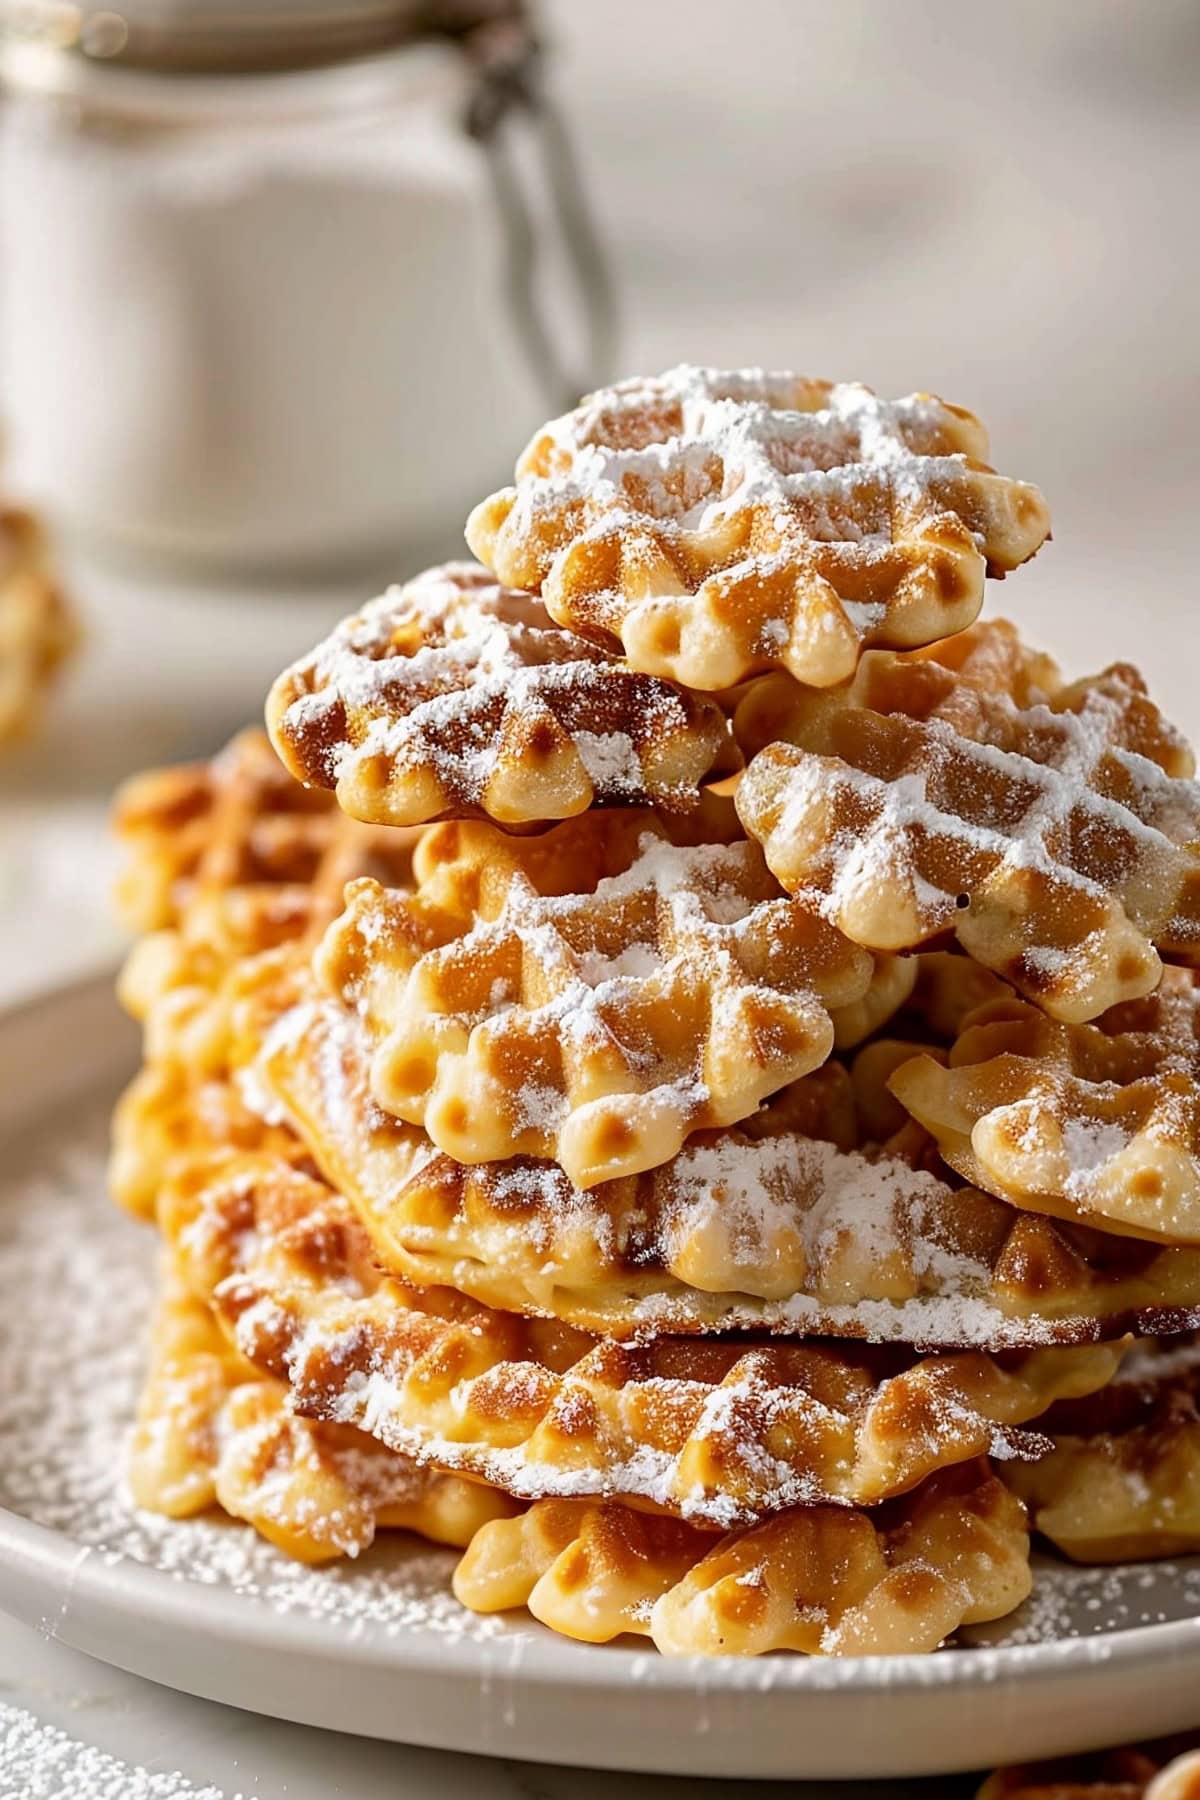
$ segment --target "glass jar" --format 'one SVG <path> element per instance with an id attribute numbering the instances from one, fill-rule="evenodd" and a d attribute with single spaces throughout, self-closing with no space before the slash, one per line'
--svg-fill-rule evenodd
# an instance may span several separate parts
<path id="1" fill-rule="evenodd" d="M 385 565 L 398 571 L 458 543 L 467 506 L 500 480 L 534 423 L 608 372 L 609 288 L 562 131 L 545 98 L 537 43 L 521 4 L 427 5 L 264 0 L 233 9 L 195 0 L 139 0 L 117 12 L 38 3 L 7 7 L 0 69 L 7 93 L 0 142 L 0 380 L 10 482 L 66 529 L 102 548 L 235 574 L 335 576 Z M 556 347 L 546 294 L 573 276 L 580 349 L 574 366 Z M 533 207 L 525 137 L 539 150 L 550 204 Z"/>

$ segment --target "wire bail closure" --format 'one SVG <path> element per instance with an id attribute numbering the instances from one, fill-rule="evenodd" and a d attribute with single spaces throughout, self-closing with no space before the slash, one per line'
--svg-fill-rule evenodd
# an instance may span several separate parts
<path id="1" fill-rule="evenodd" d="M 464 124 L 486 155 L 505 244 L 505 284 L 513 321 L 530 367 L 555 411 L 568 408 L 612 373 L 617 321 L 615 295 L 606 255 L 586 197 L 570 136 L 548 93 L 544 77 L 544 51 L 524 15 L 482 24 L 458 37 L 474 76 Z M 509 124 L 520 114 L 530 122 L 552 217 L 561 234 L 568 269 L 582 310 L 584 337 L 577 362 L 557 344 L 538 281 L 545 252 L 513 149 Z"/>
<path id="2" fill-rule="evenodd" d="M 613 373 L 617 312 L 608 261 L 585 193 L 570 135 L 547 90 L 544 51 L 524 0 L 379 0 L 366 5 L 322 4 L 298 8 L 290 17 L 259 7 L 228 6 L 214 11 L 176 6 L 165 12 L 151 4 L 108 9 L 89 0 L 0 0 L 0 45 L 32 46 L 67 67 L 120 68 L 164 76 L 213 74 L 233 77 L 316 68 L 388 53 L 423 41 L 453 45 L 463 60 L 471 88 L 461 120 L 466 133 L 483 150 L 504 247 L 502 278 L 510 315 L 523 354 L 552 411 L 564 410 Z M 580 342 L 574 351 L 558 341 L 541 279 L 546 260 L 547 230 L 561 239 L 568 279 L 581 316 Z M 519 116 L 527 122 L 536 155 L 536 175 L 522 170 L 510 126 Z"/>

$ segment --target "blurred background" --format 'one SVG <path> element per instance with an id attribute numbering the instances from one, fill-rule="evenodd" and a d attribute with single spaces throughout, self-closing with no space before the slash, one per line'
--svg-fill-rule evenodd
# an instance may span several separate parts
<path id="1" fill-rule="evenodd" d="M 113 782 L 144 763 L 209 752 L 252 716 L 276 670 L 377 588 L 457 550 L 469 503 L 502 481 L 531 429 L 593 380 L 687 361 L 784 366 L 899 393 L 926 386 L 980 413 L 1003 471 L 1040 482 L 1054 509 L 1055 542 L 991 599 L 1078 672 L 1131 655 L 1179 723 L 1200 730 L 1190 564 L 1200 475 L 1196 301 L 1200 275 L 1200 9 L 1193 0 L 1010 0 L 1002 8 L 940 0 L 603 0 L 544 0 L 532 24 L 507 0 L 427 6 L 272 0 L 231 9 L 207 0 L 142 0 L 117 10 L 0 0 L 0 415 L 5 427 L 4 497 L 40 510 L 83 634 L 33 737 L 0 750 L 0 997 L 70 973 L 114 951 L 104 813 Z"/>

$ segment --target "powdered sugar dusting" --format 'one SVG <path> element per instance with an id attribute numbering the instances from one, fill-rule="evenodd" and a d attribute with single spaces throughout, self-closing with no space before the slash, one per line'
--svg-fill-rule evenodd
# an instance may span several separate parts
<path id="1" fill-rule="evenodd" d="M 831 1143 L 786 1133 L 753 1143 L 735 1137 L 686 1146 L 671 1169 L 671 1191 L 664 1207 L 662 1252 L 666 1261 L 702 1228 L 719 1224 L 733 1255 L 761 1263 L 764 1250 L 787 1224 L 799 1225 L 806 1263 L 819 1268 L 843 1238 L 851 1238 L 864 1263 L 879 1265 L 902 1255 L 918 1279 L 934 1268 L 944 1278 L 956 1275 L 985 1288 L 989 1274 L 983 1263 L 953 1253 L 919 1232 L 929 1203 L 948 1200 L 949 1190 L 934 1176 L 897 1159 L 844 1152 Z"/>
<path id="2" fill-rule="evenodd" d="M 1113 1633 L 1174 1621 L 1200 1618 L 1200 1557 L 1150 1563 L 1085 1567 L 1066 1565 L 1041 1554 L 1033 1558 L 1034 1588 L 1028 1600 L 1006 1619 L 991 1624 L 964 1628 L 960 1635 L 968 1645 L 998 1648 L 1023 1648 L 1070 1640 L 1093 1640 L 1096 1655 L 1103 1655 Z"/>
<path id="3" fill-rule="evenodd" d="M 544 897 L 522 874 L 513 879 L 498 919 L 480 921 L 452 948 L 456 959 L 485 954 L 510 936 L 517 937 L 553 995 L 536 1010 L 541 1018 L 557 1020 L 565 1037 L 579 1043 L 596 1034 L 608 1039 L 602 1011 L 632 1000 L 638 986 L 678 964 L 698 964 L 705 974 L 731 972 L 747 935 L 763 931 L 770 906 L 780 918 L 791 918 L 788 901 L 761 900 L 756 850 L 747 844 L 680 847 L 648 832 L 633 863 L 622 873 L 599 880 L 593 892 Z M 473 1015 L 475 1021 L 508 1011 L 517 1000 L 511 986 L 499 982 L 488 995 L 488 1007 Z"/>
<path id="4" fill-rule="evenodd" d="M 1112 1385 L 1166 1384 L 1182 1380 L 1193 1380 L 1200 1384 L 1200 1333 L 1178 1339 L 1136 1344 L 1122 1363 Z"/>
<path id="5" fill-rule="evenodd" d="M 1064 1192 L 1071 1198 L 1087 1197 L 1096 1173 L 1125 1148 L 1129 1140 L 1129 1133 L 1119 1123 L 1070 1118 L 1065 1120 L 1062 1129 L 1063 1150 L 1070 1166 L 1070 1172 L 1064 1184 Z"/>
<path id="6" fill-rule="evenodd" d="M 516 507 L 522 531 L 544 512 L 584 499 L 602 516 L 594 531 L 614 531 L 624 508 L 633 522 L 640 513 L 680 532 L 704 532 L 751 506 L 774 510 L 781 538 L 793 528 L 789 509 L 803 502 L 805 524 L 813 536 L 870 552 L 891 544 L 890 519 L 875 526 L 855 514 L 854 503 L 868 481 L 889 488 L 898 502 L 917 506 L 962 480 L 968 468 L 964 454 L 929 455 L 920 448 L 950 424 L 950 414 L 931 396 L 914 395 L 889 403 L 858 383 L 830 384 L 821 407 L 795 411 L 796 378 L 755 369 L 732 373 L 682 364 L 656 380 L 599 390 L 577 410 L 551 423 L 544 433 L 559 447 L 553 475 L 518 482 Z M 612 422 L 656 402 L 679 405 L 677 433 L 635 447 L 626 443 Z"/>
<path id="7" fill-rule="evenodd" d="M 275 729 L 308 778 L 343 786 L 343 798 L 368 799 L 386 769 L 391 782 L 436 783 L 442 804 L 488 808 L 493 797 L 511 803 L 511 793 L 491 795 L 492 781 L 527 765 L 531 774 L 543 775 L 549 752 L 573 749 L 578 759 L 573 778 L 590 784 L 600 801 L 688 803 L 727 735 L 719 711 L 661 680 L 629 670 L 612 653 L 557 626 L 536 597 L 501 586 L 476 565 L 457 563 L 433 569 L 379 597 L 282 676 L 275 692 L 285 704 Z M 665 746 L 688 747 L 673 779 L 651 772 Z"/>
<path id="8" fill-rule="evenodd" d="M 620 1459 L 593 1466 L 543 1462 L 530 1455 L 527 1446 L 476 1445 L 405 1426 L 400 1416 L 401 1385 L 385 1368 L 350 1377 L 329 1410 L 340 1420 L 366 1430 L 399 1453 L 426 1457 L 497 1483 L 518 1498 L 608 1498 L 629 1494 L 679 1513 L 683 1519 L 724 1530 L 755 1521 L 755 1510 L 731 1493 L 699 1483 L 680 1489 L 680 1455 L 647 1442 L 634 1444 Z M 736 1441 L 740 1465 L 756 1477 L 760 1491 L 769 1497 L 769 1510 L 816 1504 L 842 1504 L 812 1472 L 771 1456 L 764 1444 L 752 1445 L 737 1430 L 738 1404 L 753 1400 L 761 1409 L 763 1395 L 733 1383 L 714 1388 L 692 1430 L 695 1441 L 722 1436 Z M 652 1408 L 659 1396 L 667 1406 L 681 1384 L 659 1377 L 638 1384 L 642 1398 Z M 556 1406 L 556 1423 L 569 1431 L 571 1404 L 579 1405 L 581 1427 L 590 1423 L 591 1404 L 585 1393 Z M 315 1349 L 336 1359 L 340 1347 L 317 1333 L 308 1336 L 297 1355 L 301 1366 L 306 1351 Z"/>

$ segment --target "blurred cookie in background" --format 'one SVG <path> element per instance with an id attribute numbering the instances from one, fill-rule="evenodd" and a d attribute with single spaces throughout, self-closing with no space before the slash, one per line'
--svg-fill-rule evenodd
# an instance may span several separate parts
<path id="1" fill-rule="evenodd" d="M 62 665 L 77 648 L 80 635 L 76 619 L 57 580 L 46 535 L 36 516 L 19 508 L 0 504 L 0 746 L 28 736 L 40 720 L 47 695 Z"/>

